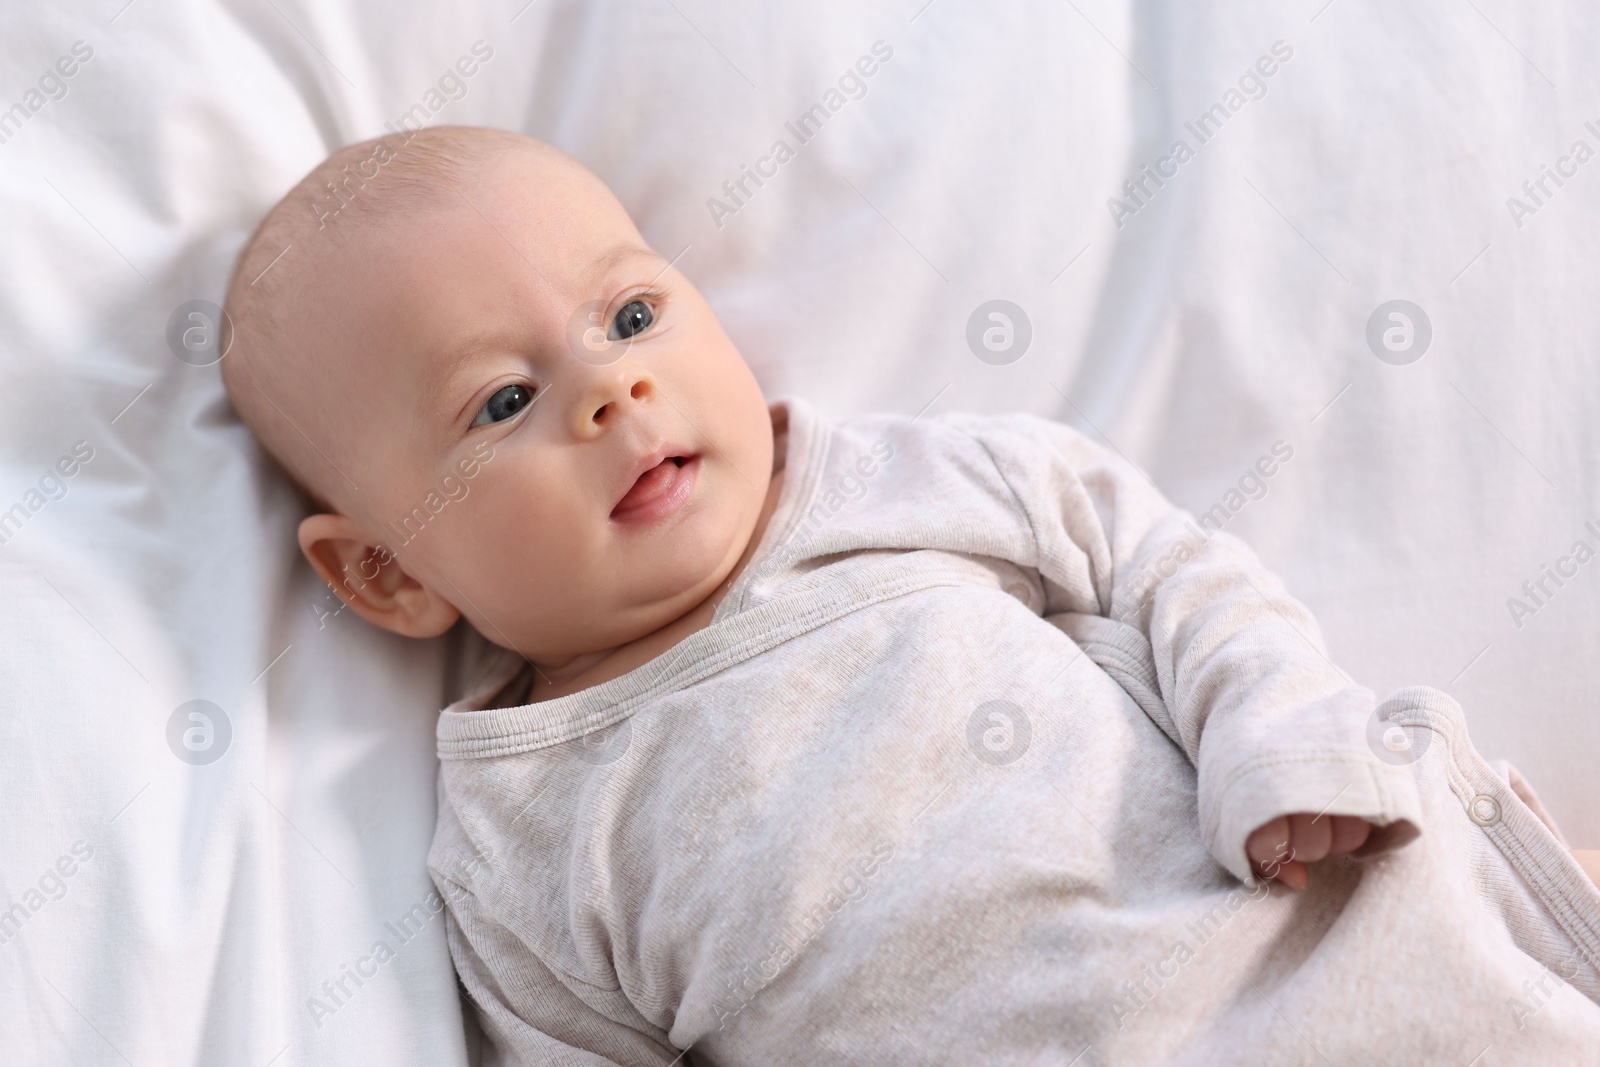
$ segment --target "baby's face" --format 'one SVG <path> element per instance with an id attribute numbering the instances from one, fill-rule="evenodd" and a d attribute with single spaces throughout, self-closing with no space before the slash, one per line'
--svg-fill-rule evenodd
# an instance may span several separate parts
<path id="1" fill-rule="evenodd" d="M 498 154 L 438 206 L 415 213 L 386 213 L 342 234 L 295 310 L 292 339 L 316 347 L 327 371 L 300 377 L 297 388 L 316 392 L 330 442 L 324 450 L 340 469 L 345 511 L 371 543 L 393 550 L 404 572 L 465 615 L 489 639 L 552 666 L 649 634 L 703 601 L 729 575 L 751 536 L 768 489 L 774 450 L 769 412 L 753 376 L 697 289 L 645 243 L 605 185 L 566 160 L 509 150 Z"/>

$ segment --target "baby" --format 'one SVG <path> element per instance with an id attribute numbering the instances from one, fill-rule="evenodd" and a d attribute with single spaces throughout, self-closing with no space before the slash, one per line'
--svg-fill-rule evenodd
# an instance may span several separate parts
<path id="1" fill-rule="evenodd" d="M 1404 690 L 1381 706 L 1326 659 L 1312 618 L 1235 538 L 1198 528 L 1128 465 L 1065 426 L 1031 417 L 872 416 L 830 424 L 798 400 L 770 405 L 700 293 L 647 244 L 605 185 L 558 150 L 507 132 L 439 127 L 339 150 L 276 205 L 243 251 L 226 299 L 236 338 L 222 370 L 234 407 L 315 504 L 298 542 L 317 573 L 368 622 L 412 638 L 442 635 L 463 618 L 493 646 L 478 683 L 439 719 L 439 818 L 429 867 L 449 906 L 451 955 L 502 1056 L 531 1064 L 969 1063 L 1456 1062 L 1568 1063 L 1600 1041 L 1600 896 L 1519 790 L 1472 751 L 1455 703 L 1433 690 Z"/>

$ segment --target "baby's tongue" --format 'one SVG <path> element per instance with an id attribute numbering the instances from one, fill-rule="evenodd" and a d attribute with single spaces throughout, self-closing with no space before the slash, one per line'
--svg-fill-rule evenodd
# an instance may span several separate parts
<path id="1" fill-rule="evenodd" d="M 614 510 L 619 512 L 631 510 L 648 503 L 669 489 L 676 477 L 679 469 L 673 460 L 669 458 L 640 476 L 635 483 L 618 503 Z"/>

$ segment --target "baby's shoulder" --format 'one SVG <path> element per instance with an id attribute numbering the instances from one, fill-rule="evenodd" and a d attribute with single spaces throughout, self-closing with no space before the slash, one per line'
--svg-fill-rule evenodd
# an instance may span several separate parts
<path id="1" fill-rule="evenodd" d="M 950 412 L 907 416 L 902 414 L 874 413 L 849 417 L 831 424 L 827 466 L 841 469 L 899 460 L 902 473 L 926 476 L 938 470 L 957 476 L 986 476 L 1019 466 L 1035 466 L 1063 459 L 1074 465 L 1100 460 L 1106 451 L 1072 426 L 1046 417 L 1024 413 L 986 414 Z"/>

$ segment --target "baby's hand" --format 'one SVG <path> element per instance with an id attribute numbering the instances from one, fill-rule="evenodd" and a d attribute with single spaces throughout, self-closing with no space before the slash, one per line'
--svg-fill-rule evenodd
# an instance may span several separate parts
<path id="1" fill-rule="evenodd" d="M 1307 865 L 1329 856 L 1345 855 L 1361 847 L 1372 831 L 1372 824 L 1361 818 L 1350 816 L 1319 816 L 1297 813 L 1279 817 L 1256 829 L 1246 841 L 1247 855 L 1258 874 L 1266 880 L 1276 879 L 1296 890 L 1303 889 L 1308 883 Z"/>

